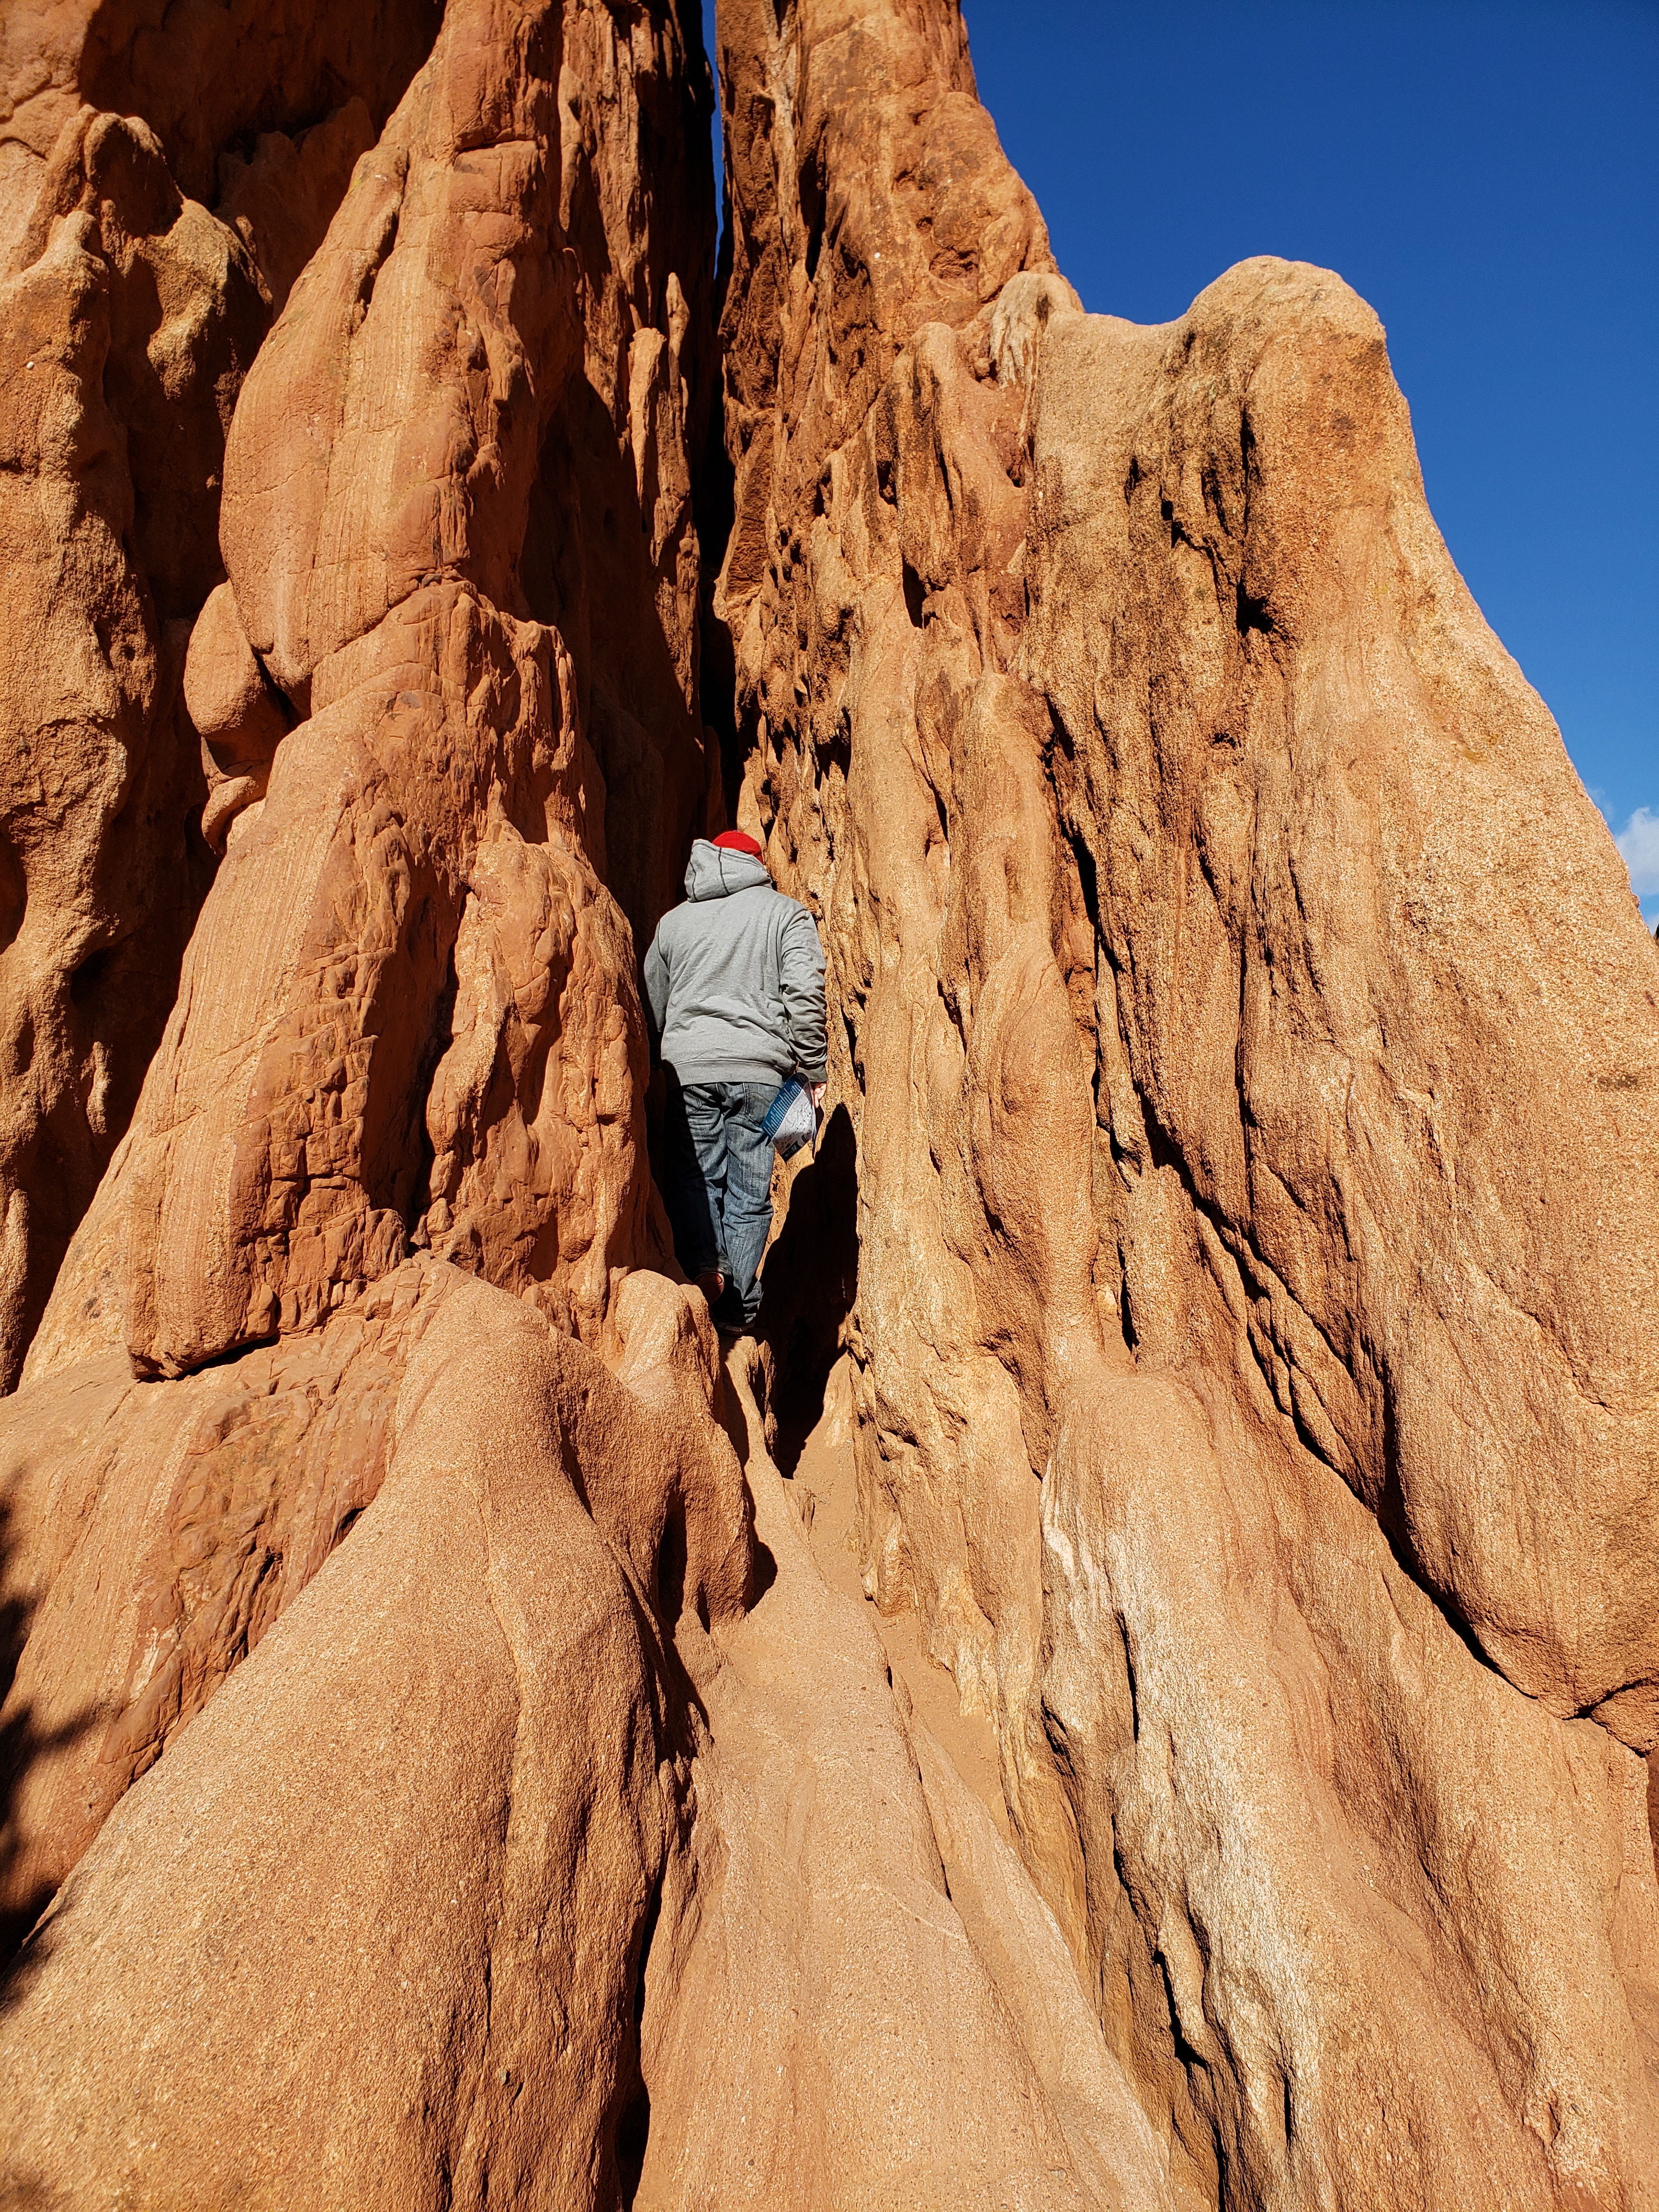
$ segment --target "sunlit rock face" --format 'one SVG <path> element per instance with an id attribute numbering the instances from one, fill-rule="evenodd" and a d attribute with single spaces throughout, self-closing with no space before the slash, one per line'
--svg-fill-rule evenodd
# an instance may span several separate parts
<path id="1" fill-rule="evenodd" d="M 1654 1509 L 1659 1451 L 1659 971 L 1613 850 L 1545 711 L 1482 621 L 1434 528 L 1376 318 L 1333 275 L 1273 260 L 1241 264 L 1163 329 L 1083 314 L 978 104 L 954 9 L 802 3 L 720 11 L 735 255 L 721 325 L 737 520 L 720 583 L 750 757 L 739 816 L 824 922 L 837 1086 L 858 1127 L 860 1268 L 851 1323 L 864 1573 L 880 1605 L 920 1609 L 932 1649 L 999 1728 L 1004 1784 L 1028 1860 L 1067 1927 L 1100 2013 L 1200 2202 L 1364 2204 L 1644 2203 L 1659 2170 L 1649 2078 L 1656 1904 L 1644 1758 L 1659 1730 Z"/>
<path id="2" fill-rule="evenodd" d="M 242 734 L 195 724 L 185 670 L 192 625 L 223 573 L 218 528 L 227 434 L 241 384 L 295 275 L 319 245 L 352 173 L 433 42 L 441 11 L 430 0 L 194 8 L 18 0 L 0 21 L 0 530 L 11 601 L 0 645 L 0 1389 L 13 1388 L 70 1240 L 124 1131 L 179 988 L 180 960 L 224 840 L 208 788 L 249 754 L 264 764 L 288 720 L 254 670 Z"/>
<path id="3" fill-rule="evenodd" d="M 737 0 L 716 15 L 731 234 L 719 281 L 701 26 L 681 0 L 420 0 L 162 8 L 17 8 L 0 23 L 0 422 L 11 623 L 0 634 L 0 2200 L 42 2204 L 666 2207 L 1603 2208 L 1653 2205 L 1659 1923 L 1649 1757 L 1659 1732 L 1653 1488 L 1659 1466 L 1659 958 L 1551 721 L 1480 617 L 1434 529 L 1376 319 L 1328 272 L 1250 261 L 1159 330 L 1083 313 L 978 96 L 950 0 Z M 835 1108 L 817 1155 L 781 1177 L 763 1338 L 724 1352 L 674 1261 L 652 1170 L 637 961 L 699 835 L 735 810 L 825 937 Z"/>
<path id="4" fill-rule="evenodd" d="M 420 1244 L 457 1259 L 591 1335 L 603 1327 L 611 1269 L 659 1252 L 641 1146 L 642 1053 L 629 939 L 672 897 L 678 856 L 717 796 L 694 706 L 698 556 L 690 506 L 690 380 L 707 386 L 711 210 L 702 194 L 672 194 L 676 215 L 644 234 L 631 201 L 643 138 L 696 147 L 673 20 L 640 27 L 637 58 L 603 10 L 451 9 L 434 52 L 369 152 L 241 388 L 226 451 L 218 537 L 227 572 L 192 630 L 183 687 L 210 770 L 203 829 L 225 858 L 185 963 L 176 1006 L 124 1147 L 58 1282 L 30 1373 L 118 1338 L 145 1373 L 168 1375 L 319 1320 Z"/>
<path id="5" fill-rule="evenodd" d="M 8 393 L 40 403 L 16 512 L 58 532 L 21 564 L 79 720 L 18 728 L 9 768 L 32 790 L 24 922 L 6 957 L 26 1024 L 62 978 L 22 962 L 33 930 L 68 930 L 69 884 L 108 890 L 131 1030 L 161 1002 L 98 1127 L 106 1165 L 40 1316 L 29 1244 L 13 1352 L 27 1376 L 4 1411 L 8 1661 L 4 1894 L 12 1946 L 58 1891 L 52 1923 L 25 1950 L 7 2106 L 16 2173 L 72 2197 L 170 2190 L 181 2157 L 217 2187 L 182 2109 L 170 2154 L 66 2115 L 64 2081 L 92 2036 L 128 2115 L 172 2076 L 126 1985 L 162 1986 L 191 2047 L 278 2031 L 313 1851 L 319 1885 L 341 1859 L 319 1804 L 353 1705 L 387 1730 L 341 1784 L 349 1830 L 381 1835 L 386 1869 L 426 1869 L 395 1898 L 367 1874 L 340 1911 L 393 1946 L 426 1947 L 448 1869 L 473 1920 L 428 1957 L 423 2067 L 460 2118 L 385 2166 L 386 2188 L 457 2165 L 467 2066 L 437 2022 L 469 2014 L 502 1913 L 605 1930 L 593 1957 L 531 1974 L 534 2020 L 586 2009 L 530 2157 L 614 2189 L 616 2127 L 638 2074 L 635 1993 L 647 1911 L 684 1813 L 687 1686 L 672 1638 L 741 1612 L 755 1555 L 706 1316 L 654 1268 L 671 1263 L 647 1161 L 635 939 L 672 896 L 682 852 L 720 801 L 696 707 L 699 571 L 689 457 L 711 402 L 713 225 L 702 60 L 667 7 L 620 24 L 607 9 L 479 3 L 434 15 L 401 83 L 356 94 L 368 123 L 279 303 L 253 230 L 181 196 L 199 118 L 121 118 L 76 106 L 54 145 L 14 285 L 59 314 Z M 124 1869 L 225 1924 L 249 1907 L 245 1854 L 289 1870 L 257 1908 L 272 1944 L 237 1977 L 158 1958 Z M 361 2087 L 382 2063 L 358 1991 L 339 2019 L 315 2011 L 294 2061 L 321 2098 L 320 2048 Z M 158 371 L 160 422 L 112 416 L 124 284 L 162 319 L 131 341 Z M 331 46 L 328 22 L 259 21 L 272 103 Z M 379 2155 L 374 2099 L 312 2180 L 331 2203 Z M 24 1066 L 5 1091 L 10 1127 L 61 1128 L 65 1115 Z M 167 817 L 135 860 L 132 805 L 188 743 Z M 533 1872 L 517 1906 L 513 1856 L 465 1863 L 520 1808 Z M 398 1568 L 371 1564 L 406 1469 L 418 1466 Z M 237 1723 L 216 1702 L 252 1656 L 271 1705 Z M 137 2036 L 131 2046 L 88 2024 L 80 1959 Z M 222 1808 L 223 1885 L 195 1849 L 202 1793 Z M 240 2173 L 264 2109 L 253 2090 L 220 2150 Z M 24 1226 L 52 1184 L 19 1139 Z M 189 449 L 195 473 L 156 478 L 155 457 Z M 87 786 L 42 806 L 40 770 Z M 209 2072 L 199 2118 L 224 2115 L 224 2083 Z M 168 971 L 148 898 L 176 928 Z M 641 200 L 648 148 L 665 212 Z M 586 1748 L 563 1730 L 591 1692 Z M 277 157 L 261 137 L 232 183 Z M 187 1740 L 201 1773 L 171 1789 Z M 233 125 L 267 119 L 251 88 Z M 598 1871 L 568 1863 L 588 1832 Z M 379 1990 L 396 2040 L 396 1978 Z"/>

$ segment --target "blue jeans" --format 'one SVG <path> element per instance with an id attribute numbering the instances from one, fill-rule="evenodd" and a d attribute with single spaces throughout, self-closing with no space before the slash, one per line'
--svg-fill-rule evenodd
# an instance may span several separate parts
<path id="1" fill-rule="evenodd" d="M 770 1182 L 775 1147 L 760 1124 L 778 1089 L 777 1083 L 719 1082 L 681 1085 L 671 1067 L 668 1071 L 665 1133 L 665 1200 L 680 1263 L 691 1278 L 717 1267 L 727 1285 L 714 1312 L 717 1322 L 737 1327 L 752 1322 L 760 1307 L 759 1267 L 771 1224 Z"/>

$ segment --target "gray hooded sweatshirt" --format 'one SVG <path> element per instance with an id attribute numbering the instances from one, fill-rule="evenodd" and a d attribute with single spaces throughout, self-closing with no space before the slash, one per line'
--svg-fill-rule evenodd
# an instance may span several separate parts
<path id="1" fill-rule="evenodd" d="M 826 1080 L 824 960 L 815 924 L 808 908 L 775 890 L 762 860 L 701 839 L 695 842 L 684 878 L 688 900 L 664 915 L 644 960 L 646 1014 L 662 1058 L 684 1085 L 736 1081 L 781 1083 L 792 1075 L 810 1085 Z"/>

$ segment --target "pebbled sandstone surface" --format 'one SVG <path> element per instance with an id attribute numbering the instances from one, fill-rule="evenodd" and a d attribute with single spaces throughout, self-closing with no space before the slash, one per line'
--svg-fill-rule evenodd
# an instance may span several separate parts
<path id="1" fill-rule="evenodd" d="M 978 97 L 955 0 L 722 0 L 715 13 L 730 229 L 719 277 L 701 24 L 683 0 L 25 1 L 0 16 L 0 518 L 15 611 L 0 651 L 0 2205 L 1000 2207 L 1642 2212 L 1659 2176 L 1659 961 L 1551 720 L 1479 616 L 1433 527 L 1377 319 L 1328 271 L 1248 261 L 1161 329 L 1083 313 Z M 815 1152 L 781 1175 L 760 1339 L 721 1347 L 674 1264 L 657 1188 L 636 962 L 699 835 L 732 809 L 821 922 L 829 963 L 833 1106 Z"/>

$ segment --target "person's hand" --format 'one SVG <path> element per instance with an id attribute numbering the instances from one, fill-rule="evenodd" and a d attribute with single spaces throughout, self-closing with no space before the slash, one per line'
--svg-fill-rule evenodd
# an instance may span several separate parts
<path id="1" fill-rule="evenodd" d="M 823 1099 L 827 1091 L 827 1082 L 809 1085 L 810 1095 L 815 1111 L 821 1111 Z"/>

